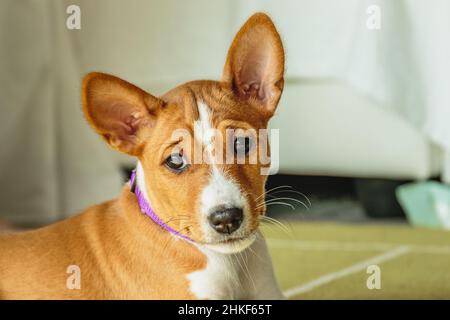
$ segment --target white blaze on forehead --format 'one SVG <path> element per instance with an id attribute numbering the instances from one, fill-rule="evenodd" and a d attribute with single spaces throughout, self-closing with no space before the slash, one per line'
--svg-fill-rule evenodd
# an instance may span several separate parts
<path id="1" fill-rule="evenodd" d="M 219 205 L 242 207 L 242 198 L 239 186 L 233 181 L 225 176 L 221 169 L 213 163 L 211 166 L 211 174 L 209 182 L 202 192 L 202 206 L 206 212 L 211 208 Z M 211 118 L 211 111 L 208 105 L 200 100 L 197 103 L 199 118 L 194 124 L 195 134 L 195 139 L 204 146 L 209 156 L 212 157 L 214 131 Z"/>
<path id="2" fill-rule="evenodd" d="M 212 126 L 211 113 L 209 106 L 202 101 L 197 101 L 197 106 L 199 115 L 199 119 L 194 122 L 195 138 L 198 142 L 205 146 L 208 150 L 212 148 L 214 131 Z"/>

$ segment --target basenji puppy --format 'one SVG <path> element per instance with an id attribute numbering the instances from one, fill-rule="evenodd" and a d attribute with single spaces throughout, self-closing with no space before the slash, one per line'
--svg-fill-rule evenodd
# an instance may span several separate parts
<path id="1" fill-rule="evenodd" d="M 7 299 L 278 299 L 283 298 L 276 282 L 270 258 L 263 236 L 257 229 L 266 210 L 263 200 L 267 175 L 261 173 L 270 165 L 257 160 L 254 164 L 244 160 L 269 149 L 254 132 L 265 130 L 277 106 L 284 86 L 284 51 L 280 37 L 270 18 L 258 12 L 246 22 L 237 34 L 229 49 L 221 81 L 192 81 L 179 86 L 158 98 L 117 77 L 101 73 L 90 73 L 83 79 L 82 92 L 83 112 L 90 125 L 113 148 L 137 158 L 138 163 L 130 181 L 123 188 L 118 198 L 92 207 L 71 218 L 37 230 L 2 236 L 0 240 L 0 298 Z M 224 162 L 217 158 L 219 153 L 241 161 Z M 203 161 L 193 161 L 198 150 Z M 183 135 L 173 134 L 181 131 Z"/>

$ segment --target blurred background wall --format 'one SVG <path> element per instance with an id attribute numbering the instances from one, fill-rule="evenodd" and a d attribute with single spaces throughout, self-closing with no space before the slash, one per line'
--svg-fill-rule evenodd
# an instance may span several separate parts
<path id="1" fill-rule="evenodd" d="M 115 74 L 157 95 L 182 82 L 194 79 L 219 79 L 229 44 L 241 24 L 255 11 L 264 11 L 272 16 L 284 40 L 287 56 L 286 90 L 271 126 L 280 129 L 280 172 L 286 174 L 422 180 L 448 173 L 446 156 L 450 147 L 449 110 L 450 96 L 450 3 L 443 0 L 434 1 L 432 6 L 421 0 L 378 1 L 352 0 L 339 1 L 287 0 L 278 1 L 198 0 L 184 1 L 164 0 L 58 0 L 3 0 L 0 4 L 0 130 L 0 216 L 17 222 L 44 223 L 60 219 L 95 203 L 115 196 L 122 185 L 121 166 L 133 166 L 133 160 L 112 152 L 88 127 L 80 110 L 80 85 L 83 74 L 93 70 Z M 67 6 L 77 4 L 81 10 L 81 30 L 66 29 Z M 380 9 L 380 28 L 369 28 L 366 23 L 374 13 L 367 9 L 374 5 Z"/>

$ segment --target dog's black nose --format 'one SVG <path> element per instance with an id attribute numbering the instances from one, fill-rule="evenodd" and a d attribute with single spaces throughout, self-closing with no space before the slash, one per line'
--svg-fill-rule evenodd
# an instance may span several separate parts
<path id="1" fill-rule="evenodd" d="M 240 208 L 220 208 L 212 212 L 209 216 L 209 222 L 213 229 L 220 233 L 226 233 L 230 234 L 237 230 L 240 226 L 242 222 L 243 218 L 243 210 Z"/>

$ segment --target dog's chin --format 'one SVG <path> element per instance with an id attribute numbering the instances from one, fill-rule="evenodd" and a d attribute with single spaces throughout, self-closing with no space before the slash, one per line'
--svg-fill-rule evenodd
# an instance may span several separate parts
<path id="1" fill-rule="evenodd" d="M 204 244 L 205 247 L 209 249 L 220 253 L 227 254 L 232 254 L 241 252 L 249 247 L 256 239 L 256 233 L 253 233 L 248 236 L 243 238 L 234 239 L 213 243 Z"/>

